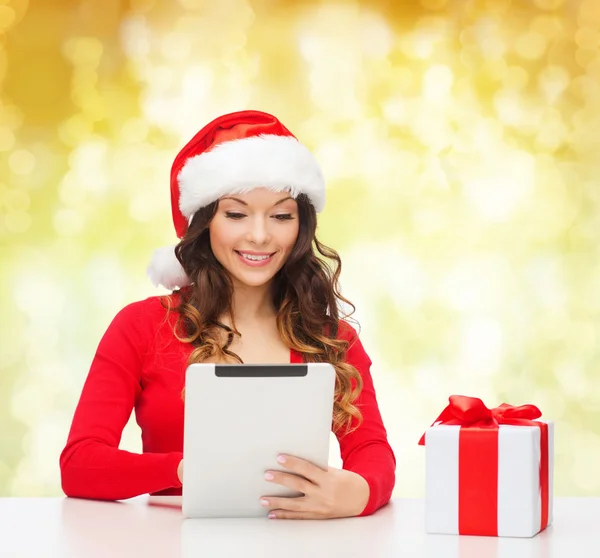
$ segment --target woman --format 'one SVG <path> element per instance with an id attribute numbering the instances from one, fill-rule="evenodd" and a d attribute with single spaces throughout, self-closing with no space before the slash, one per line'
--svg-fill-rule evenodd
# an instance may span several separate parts
<path id="1" fill-rule="evenodd" d="M 266 479 L 304 493 L 300 498 L 262 498 L 271 518 L 332 518 L 371 514 L 389 501 L 395 480 L 395 459 L 380 416 L 370 372 L 370 362 L 353 327 L 340 318 L 338 305 L 346 300 L 338 293 L 339 256 L 316 239 L 316 213 L 323 209 L 326 186 L 315 158 L 275 117 L 258 111 L 244 111 L 219 117 L 197 133 L 175 158 L 171 173 L 171 197 L 174 226 L 180 242 L 176 246 L 157 250 L 148 270 L 151 279 L 173 291 L 170 295 L 132 303 L 118 313 L 100 342 L 77 407 L 68 439 L 60 459 L 63 491 L 69 496 L 106 499 L 123 499 L 142 494 L 181 494 L 183 461 L 184 376 L 187 365 L 194 362 L 286 363 L 291 362 L 330 362 L 336 369 L 333 429 L 340 443 L 343 468 L 324 470 L 291 455 L 277 458 L 290 473 L 266 471 Z M 118 450 L 121 433 L 134 407 L 142 431 L 143 455 Z M 333 272 L 314 252 L 333 261 Z"/>

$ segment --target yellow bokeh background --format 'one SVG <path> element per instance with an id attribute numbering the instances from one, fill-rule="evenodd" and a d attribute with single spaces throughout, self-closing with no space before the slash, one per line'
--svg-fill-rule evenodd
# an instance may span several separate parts
<path id="1" fill-rule="evenodd" d="M 343 292 L 356 304 L 363 342 L 371 357 L 380 405 L 398 461 L 396 496 L 421 496 L 424 492 L 424 451 L 416 442 L 453 393 L 479 396 L 489 405 L 535 403 L 556 423 L 555 487 L 557 495 L 600 495 L 600 242 L 600 8 L 596 0 L 424 0 L 420 2 L 237 0 L 0 0 L 0 482 L 0 496 L 61 495 L 58 462 L 75 406 L 98 341 L 114 315 L 126 303 L 159 293 L 144 275 L 153 248 L 175 242 L 169 208 L 169 170 L 178 149 L 205 123 L 223 113 L 250 107 L 274 113 L 316 154 L 328 181 L 328 201 L 319 223 L 320 237 L 343 255 Z M 122 448 L 140 451 L 139 431 L 132 417 L 123 436 Z"/>

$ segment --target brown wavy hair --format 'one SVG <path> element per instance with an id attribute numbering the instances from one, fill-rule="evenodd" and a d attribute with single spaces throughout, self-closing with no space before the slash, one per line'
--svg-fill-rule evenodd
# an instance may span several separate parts
<path id="1" fill-rule="evenodd" d="M 306 196 L 300 195 L 297 199 L 299 218 L 299 233 L 295 244 L 287 260 L 272 282 L 272 301 L 277 313 L 276 322 L 281 339 L 292 349 L 302 354 L 305 362 L 326 362 L 334 365 L 336 376 L 332 428 L 337 432 L 348 432 L 360 424 L 362 417 L 358 408 L 353 404 L 362 389 L 362 379 L 356 368 L 345 361 L 349 342 L 338 338 L 340 320 L 348 318 L 354 311 L 354 305 L 340 294 L 338 283 L 341 270 L 341 261 L 337 252 L 318 241 L 315 234 L 317 221 L 315 209 Z M 242 363 L 242 359 L 230 349 L 235 336 L 240 334 L 236 331 L 232 311 L 233 284 L 229 275 L 213 254 L 210 243 L 209 225 L 218 208 L 218 201 L 198 210 L 194 215 L 188 230 L 175 249 L 176 256 L 191 281 L 191 285 L 178 291 L 180 295 L 178 304 L 173 308 L 168 296 L 165 306 L 179 313 L 175 327 L 175 335 L 181 341 L 194 344 L 187 364 L 203 362 L 212 357 L 227 362 Z M 226 314 L 230 317 L 233 329 L 218 320 Z M 344 303 L 352 310 L 342 315 L 339 303 Z"/>

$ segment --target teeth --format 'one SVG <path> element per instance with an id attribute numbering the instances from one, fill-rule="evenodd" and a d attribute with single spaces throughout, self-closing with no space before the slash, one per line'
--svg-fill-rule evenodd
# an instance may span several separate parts
<path id="1" fill-rule="evenodd" d="M 269 255 L 263 256 L 252 255 L 243 253 L 240 253 L 244 258 L 253 261 L 262 261 L 267 259 L 270 257 Z"/>

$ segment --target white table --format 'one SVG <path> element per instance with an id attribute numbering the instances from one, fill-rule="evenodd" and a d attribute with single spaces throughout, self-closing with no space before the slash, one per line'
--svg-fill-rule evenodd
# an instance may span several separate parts
<path id="1" fill-rule="evenodd" d="M 397 499 L 371 517 L 321 521 L 294 521 L 259 519 L 193 520 L 182 518 L 179 497 L 146 497 L 120 502 L 91 501 L 67 498 L 0 498 L 0 558 L 13 558 L 121 558 L 221 557 L 232 558 L 362 557 L 500 558 L 549 558 L 600 557 L 600 498 L 557 498 L 554 505 L 554 524 L 533 539 L 519 539 L 434 535 L 424 533 L 424 501 L 417 499 Z"/>

